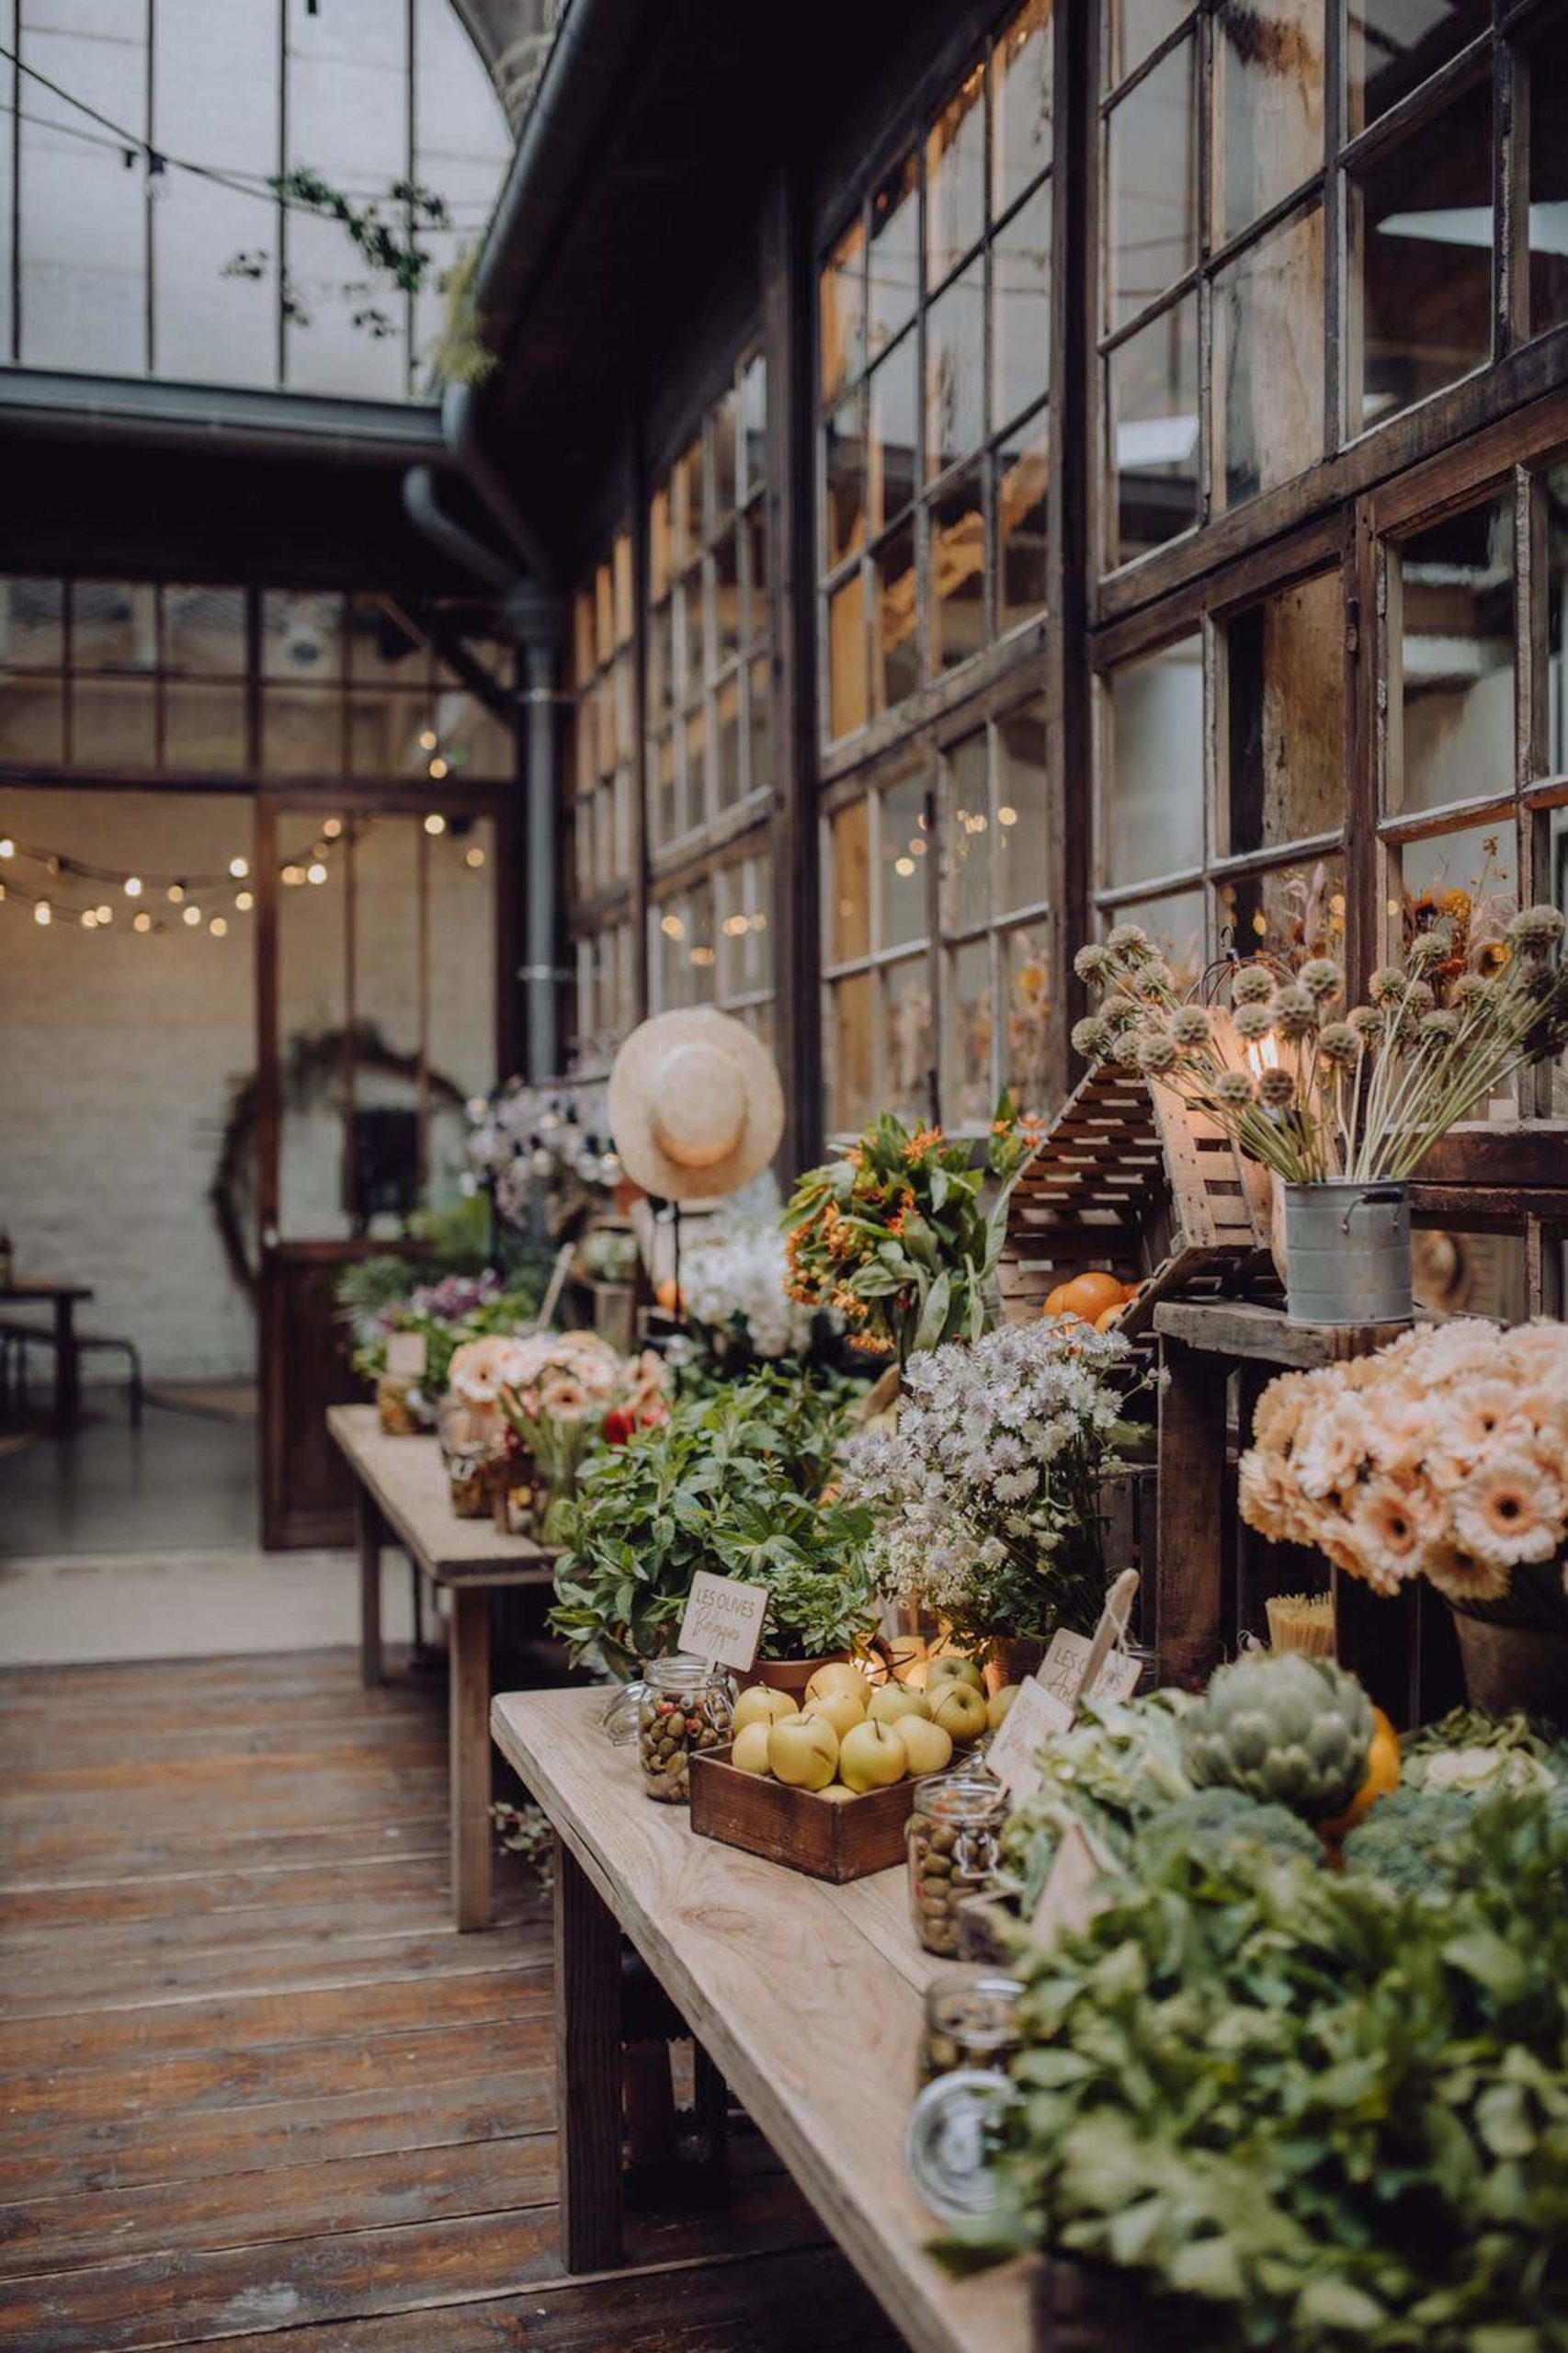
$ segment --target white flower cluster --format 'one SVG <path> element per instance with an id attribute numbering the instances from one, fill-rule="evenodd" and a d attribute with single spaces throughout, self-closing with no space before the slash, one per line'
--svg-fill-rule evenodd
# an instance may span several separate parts
<path id="1" fill-rule="evenodd" d="M 812 1312 L 791 1301 L 785 1290 L 788 1259 L 776 1210 L 757 1216 L 715 1216 L 705 1231 L 682 1241 L 681 1284 L 687 1314 L 697 1323 L 723 1331 L 738 1319 L 744 1321 L 752 1349 L 758 1358 L 770 1359 L 807 1351 L 812 1338 Z"/>

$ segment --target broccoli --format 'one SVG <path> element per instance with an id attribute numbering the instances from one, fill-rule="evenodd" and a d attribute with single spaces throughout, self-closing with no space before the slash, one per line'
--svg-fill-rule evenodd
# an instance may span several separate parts
<path id="1" fill-rule="evenodd" d="M 1347 1835 L 1344 1846 L 1345 1859 L 1351 1868 L 1371 1873 L 1402 1892 L 1413 1893 L 1441 1888 L 1447 1878 L 1441 1849 L 1455 1834 L 1468 1832 L 1476 1817 L 1476 1798 L 1460 1792 L 1401 1789 L 1380 1800 L 1365 1822 Z"/>

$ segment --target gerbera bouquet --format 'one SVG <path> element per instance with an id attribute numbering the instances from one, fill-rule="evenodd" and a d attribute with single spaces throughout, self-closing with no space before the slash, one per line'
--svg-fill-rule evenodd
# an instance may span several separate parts
<path id="1" fill-rule="evenodd" d="M 998 1329 L 968 1345 L 944 1345 L 912 1360 L 896 1429 L 870 1429 L 846 1449 L 844 1496 L 873 1507 L 867 1561 L 884 1597 L 926 1608 L 945 1620 L 960 1639 L 1048 1636 L 1061 1627 L 1091 1633 L 1103 1606 L 1106 1581 L 1099 1493 L 1102 1482 L 1124 1467 L 1119 1451 L 1134 1434 L 1124 1417 L 1125 1400 L 1140 1381 L 1131 1344 L 1116 1333 L 1096 1334 L 1083 1324 L 1039 1321 Z"/>
<path id="2" fill-rule="evenodd" d="M 1240 1502 L 1245 1522 L 1270 1539 L 1315 1545 L 1339 1568 L 1386 1594 L 1422 1574 L 1460 1608 L 1500 1600 L 1521 1565 L 1553 1561 L 1568 1535 L 1568 1326 L 1546 1321 L 1502 1331 L 1479 1321 L 1464 1320 L 1415 1329 L 1373 1356 L 1276 1379 L 1258 1402 L 1252 1445 L 1240 1465 Z"/>
<path id="3" fill-rule="evenodd" d="M 574 1494 L 578 1470 L 590 1449 L 597 1443 L 622 1444 L 636 1429 L 654 1427 L 667 1417 L 667 1370 L 662 1359 L 650 1353 L 626 1359 L 610 1343 L 592 1332 L 543 1333 L 518 1343 L 505 1368 L 497 1399 L 519 1449 L 532 1459 L 554 1499 Z"/>
<path id="4" fill-rule="evenodd" d="M 809 1309 L 830 1309 L 843 1315 L 852 1344 L 867 1353 L 908 1359 L 955 1337 L 977 1338 L 993 1318 L 990 1290 L 1006 1234 L 1006 1205 L 1013 1187 L 1038 1150 L 1043 1123 L 1017 1110 L 1004 1093 L 992 1125 L 985 1168 L 972 1165 L 970 1143 L 947 1139 L 937 1127 L 910 1131 L 892 1114 L 882 1114 L 842 1157 L 801 1175 L 784 1215 L 790 1297 Z"/>

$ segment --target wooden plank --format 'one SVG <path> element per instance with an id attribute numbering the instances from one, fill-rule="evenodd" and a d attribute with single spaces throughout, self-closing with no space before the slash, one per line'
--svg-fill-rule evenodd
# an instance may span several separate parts
<path id="1" fill-rule="evenodd" d="M 1161 1306 L 1154 1320 L 1162 1333 L 1158 1427 L 1158 1563 L 1153 1601 L 1153 1638 L 1163 1677 L 1188 1688 L 1201 1688 L 1221 1654 L 1222 1548 L 1222 1494 L 1225 1461 L 1225 1418 L 1228 1365 L 1224 1359 L 1186 1346 L 1164 1333 L 1164 1317 L 1181 1311 Z"/>
<path id="2" fill-rule="evenodd" d="M 1404 1323 L 1373 1323 L 1353 1325 L 1318 1324 L 1293 1319 L 1274 1309 L 1232 1302 L 1169 1302 L 1159 1307 L 1154 1319 L 1157 1333 L 1197 1350 L 1262 1360 L 1284 1368 L 1302 1369 L 1345 1360 L 1388 1344 L 1410 1327 Z"/>
<path id="3" fill-rule="evenodd" d="M 361 1684 L 368 1688 L 379 1686 L 384 1678 L 381 1630 L 381 1552 L 386 1528 L 371 1494 L 362 1480 L 357 1480 L 355 1490 L 356 1537 L 360 1594 L 360 1647 Z"/>
<path id="4" fill-rule="evenodd" d="M 463 1520 L 455 1516 L 437 1440 L 422 1437 L 389 1438 L 381 1431 L 374 1406 L 350 1405 L 329 1408 L 327 1428 L 358 1480 L 368 1490 L 392 1533 L 426 1574 L 439 1583 L 466 1582 L 495 1586 L 548 1585 L 552 1581 L 554 1552 L 527 1539 L 501 1533 L 490 1520 Z"/>
<path id="5" fill-rule="evenodd" d="M 555 1859 L 555 2024 L 561 2138 L 560 2238 L 565 2267 L 574 2273 L 608 2268 L 620 2263 L 623 2252 L 622 2125 L 620 2037 L 620 1937 L 617 1922 L 580 1868 L 572 1848 L 558 1836 Z"/>
<path id="6" fill-rule="evenodd" d="M 454 1587 L 449 1631 L 449 1715 L 451 1876 L 455 1926 L 463 1932 L 488 1927 L 491 1914 L 494 1835 L 490 1818 L 491 1750 L 488 1736 L 490 1686 L 490 1626 L 488 1592 L 470 1587 Z"/>

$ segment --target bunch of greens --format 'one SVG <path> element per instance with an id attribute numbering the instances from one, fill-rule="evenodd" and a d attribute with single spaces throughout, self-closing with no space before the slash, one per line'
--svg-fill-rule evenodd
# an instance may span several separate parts
<path id="1" fill-rule="evenodd" d="M 1206 2345 L 1299 2353 L 1354 2346 L 1389 2353 L 1525 2353 L 1568 2338 L 1568 1821 L 1541 1792 L 1482 1801 L 1434 1849 L 1427 1891 L 1407 1893 L 1364 1868 L 1334 1872 L 1238 1834 L 1225 1842 L 1138 1839 L 1085 1933 L 1063 1933 L 1023 1961 L 1022 2052 L 1012 2071 L 1023 2098 L 1004 2127 L 995 2212 L 957 2228 L 946 2252 L 959 2265 L 1048 2245 L 1138 2273 L 1155 2294 L 1199 2301 Z"/>
<path id="2" fill-rule="evenodd" d="M 1047 1880 L 1058 1845 L 1069 1824 L 1075 1822 L 1088 1832 L 1098 1853 L 1120 1862 L 1131 1854 L 1134 1836 L 1157 1812 L 1192 1795 L 1193 1787 L 1181 1758 L 1180 1719 L 1195 1704 L 1190 1696 L 1173 1688 L 1129 1703 L 1085 1699 L 1073 1727 L 1051 1736 L 1037 1754 L 1042 1781 L 1009 1814 L 1003 1836 L 1003 1870 L 1010 1892 L 1017 1893 L 1022 1916 L 1030 1917 Z"/>
<path id="3" fill-rule="evenodd" d="M 699 1568 L 766 1586 L 772 1597 L 762 1649 L 765 1657 L 819 1656 L 848 1648 L 870 1630 L 879 1610 L 861 1555 L 870 1529 L 868 1510 L 828 1495 L 846 1416 L 842 1393 L 771 1370 L 676 1405 L 665 1423 L 587 1462 L 555 1533 L 562 1545 L 551 1623 L 577 1660 L 591 1653 L 619 1675 L 673 1648 L 693 1577 Z"/>
<path id="4" fill-rule="evenodd" d="M 1548 1788 L 1568 1780 L 1568 1746 L 1517 1711 L 1498 1718 L 1471 1708 L 1457 1708 L 1438 1722 L 1405 1736 L 1403 1744 L 1402 1785 L 1433 1795 L 1447 1793 L 1473 1797 L 1502 1789 Z"/>

